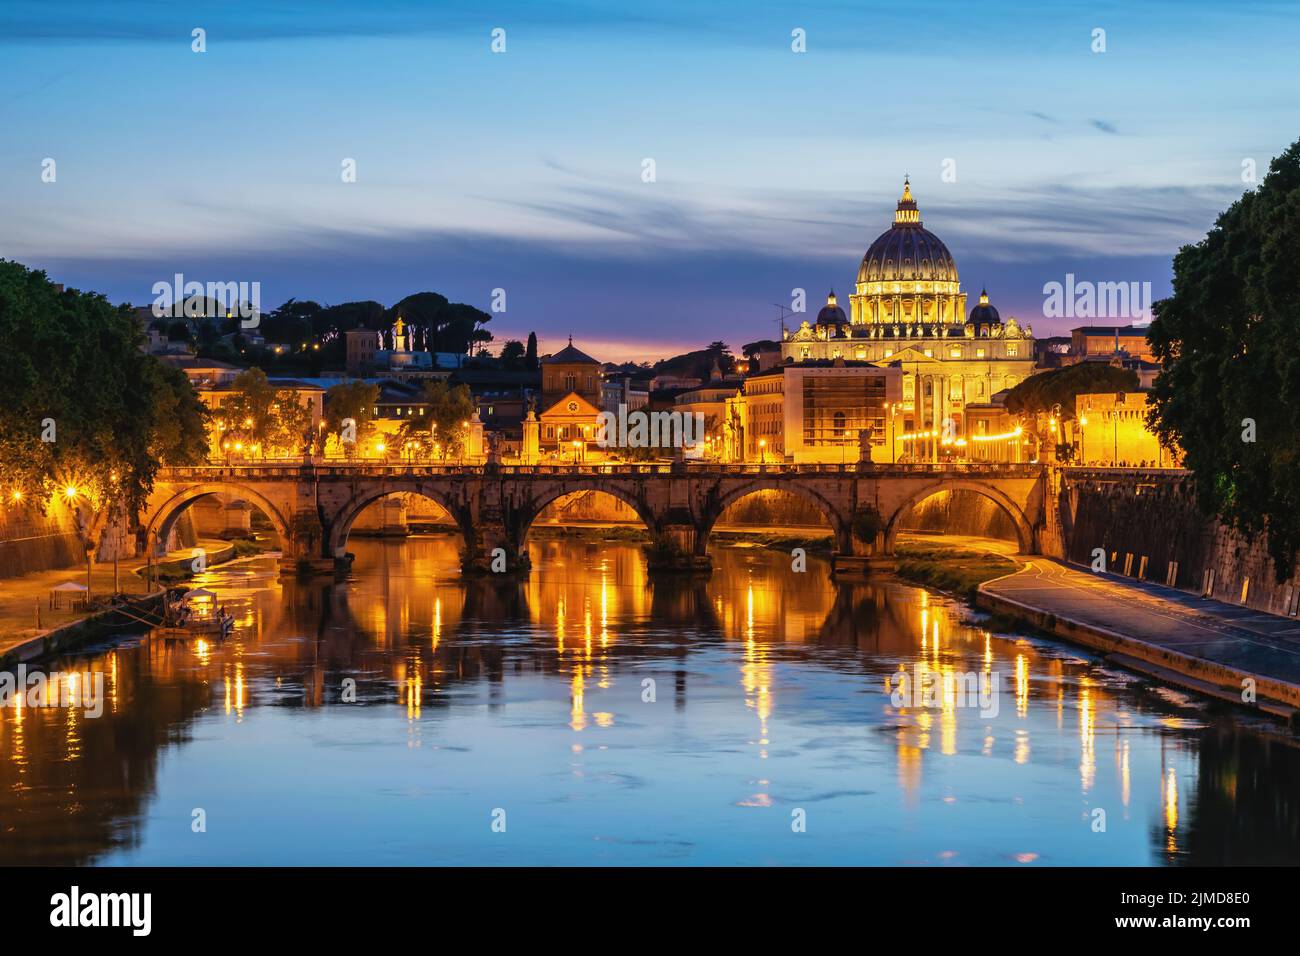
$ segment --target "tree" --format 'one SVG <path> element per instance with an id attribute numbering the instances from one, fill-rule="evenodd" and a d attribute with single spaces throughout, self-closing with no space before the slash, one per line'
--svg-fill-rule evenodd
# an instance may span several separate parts
<path id="1" fill-rule="evenodd" d="M 362 447 L 373 431 L 373 412 L 381 390 L 378 385 L 357 380 L 338 383 L 330 387 L 325 394 L 324 426 L 318 439 L 318 452 L 323 452 L 325 441 L 332 436 L 342 445 L 344 444 L 344 423 L 350 420 L 355 424 L 348 442 L 356 447 Z"/>
<path id="2" fill-rule="evenodd" d="M 0 260 L 0 477 L 5 498 L 30 501 L 43 507 L 57 496 L 74 505 L 80 518 L 84 502 L 92 513 L 112 501 L 136 512 L 150 491 L 158 468 L 165 464 L 188 464 L 202 459 L 206 449 L 203 408 L 185 376 L 141 351 L 142 333 L 129 307 L 113 307 L 103 296 L 55 287 L 43 272 L 30 270 L 18 263 Z"/>
<path id="3" fill-rule="evenodd" d="M 209 412 L 182 371 L 155 361 L 145 366 L 150 372 L 147 382 L 152 391 L 155 422 L 149 445 L 150 453 L 160 463 L 171 465 L 197 465 L 204 461 L 208 447 L 207 427 Z"/>
<path id="4" fill-rule="evenodd" d="M 262 369 L 252 368 L 235 377 L 233 394 L 221 407 L 219 425 L 223 428 L 222 451 L 266 458 L 268 454 L 300 455 L 310 442 L 311 410 L 301 402 L 295 389 L 276 389 Z"/>
<path id="5" fill-rule="evenodd" d="M 1279 582 L 1291 575 L 1300 543 L 1300 312 L 1300 150 L 1299 141 L 1273 160 L 1262 183 L 1223 212 L 1205 238 L 1182 249 L 1174 259 L 1172 296 L 1156 303 L 1148 339 L 1163 369 L 1155 382 L 1149 422 L 1162 441 L 1182 448 L 1186 465 L 1195 474 L 1198 502 L 1205 513 L 1214 514 L 1247 535 L 1264 533 Z"/>
<path id="6" fill-rule="evenodd" d="M 509 340 L 504 343 L 500 352 L 499 359 L 502 368 L 511 369 L 519 369 L 523 367 L 526 352 L 524 344 L 516 340 Z"/>
<path id="7" fill-rule="evenodd" d="M 414 330 L 419 329 L 428 340 L 428 351 L 441 352 L 468 353 L 472 344 L 491 341 L 491 333 L 480 327 L 490 321 L 491 315 L 469 305 L 450 303 L 444 296 L 431 292 L 421 292 L 403 298 L 385 313 L 385 320 L 391 324 L 400 316 Z"/>
<path id="8" fill-rule="evenodd" d="M 530 332 L 527 339 L 524 363 L 525 369 L 530 371 L 535 370 L 539 367 L 538 350 L 537 338 L 535 332 Z"/>
<path id="9" fill-rule="evenodd" d="M 1071 458 L 1072 450 L 1063 445 L 1064 428 L 1059 428 L 1053 435 L 1042 420 L 1055 413 L 1061 423 L 1075 418 L 1075 398 L 1081 394 L 1131 392 L 1139 388 L 1139 379 L 1134 371 L 1102 362 L 1080 362 L 1033 375 L 1013 387 L 1006 396 L 1005 406 L 1010 414 L 1020 417 L 1022 426 L 1034 437 L 1038 450 L 1050 442 L 1057 445 L 1057 457 L 1065 461 Z"/>
<path id="10" fill-rule="evenodd" d="M 1060 406 L 1060 420 L 1070 420 L 1074 418 L 1075 397 L 1080 394 L 1130 392 L 1138 389 L 1139 383 L 1136 373 L 1131 370 L 1101 362 L 1082 362 L 1030 376 L 1012 388 L 1006 396 L 1005 406 L 1011 414 L 1030 418 L 1050 412 L 1056 404 Z"/>
<path id="11" fill-rule="evenodd" d="M 469 422 L 475 411 L 475 403 L 468 386 L 462 384 L 451 386 L 442 379 L 425 383 L 422 398 L 427 410 L 424 416 L 407 420 L 402 426 L 400 439 L 404 447 L 409 441 L 417 448 L 420 457 L 436 452 L 445 461 L 449 456 L 462 454 L 467 436 Z"/>

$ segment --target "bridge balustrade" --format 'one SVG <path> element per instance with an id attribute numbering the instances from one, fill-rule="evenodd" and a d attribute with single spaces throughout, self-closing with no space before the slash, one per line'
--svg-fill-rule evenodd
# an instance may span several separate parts
<path id="1" fill-rule="evenodd" d="M 498 465 L 451 463 L 395 463 L 366 461 L 286 459 L 277 461 L 226 463 L 165 468 L 163 472 L 172 479 L 205 480 L 219 477 L 277 479 L 295 479 L 310 475 L 317 477 L 437 477 L 493 474 L 511 476 L 691 475 L 700 476 L 844 474 L 869 477 L 939 475 L 1035 476 L 1048 466 L 1038 463 L 955 462 L 947 463 L 793 463 L 643 462 L 629 463 Z M 1190 474 L 1183 469 L 1091 468 L 1075 466 L 1062 469 L 1066 474 L 1098 478 L 1131 479 L 1145 475 L 1165 478 Z"/>

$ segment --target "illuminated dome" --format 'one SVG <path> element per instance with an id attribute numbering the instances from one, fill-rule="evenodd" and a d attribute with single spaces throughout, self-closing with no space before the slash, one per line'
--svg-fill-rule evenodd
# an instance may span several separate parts
<path id="1" fill-rule="evenodd" d="M 962 325 L 966 319 L 966 295 L 961 292 L 957 268 L 950 252 L 941 240 L 922 226 L 918 206 L 911 193 L 909 181 L 905 179 L 903 194 L 897 204 L 892 227 L 873 242 L 862 259 L 854 292 L 850 299 L 851 323 L 896 327 L 941 325 L 950 328 Z"/>
<path id="2" fill-rule="evenodd" d="M 858 284 L 880 282 L 958 282 L 958 272 L 953 258 L 944 243 L 935 235 L 922 227 L 918 207 L 910 192 L 910 183 L 905 179 L 904 192 L 897 205 L 893 226 L 874 241 L 863 258 L 857 278 Z"/>
<path id="3" fill-rule="evenodd" d="M 819 312 L 816 319 L 816 326 L 839 326 L 848 324 L 849 320 L 843 309 L 839 307 L 833 289 L 828 296 L 826 304 Z"/>

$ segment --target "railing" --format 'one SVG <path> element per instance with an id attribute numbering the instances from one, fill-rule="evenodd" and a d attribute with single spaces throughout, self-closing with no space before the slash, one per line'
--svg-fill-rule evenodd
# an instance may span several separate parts
<path id="1" fill-rule="evenodd" d="M 1047 466 L 1036 463 L 994 463 L 990 462 L 869 464 L 865 463 L 725 463 L 691 462 L 683 463 L 553 464 L 516 465 L 383 463 L 355 461 L 286 459 L 250 463 L 185 466 L 164 469 L 162 477 L 168 480 L 210 480 L 223 477 L 270 479 L 337 478 L 393 478 L 506 476 L 513 477 L 629 476 L 717 476 L 856 475 L 879 478 L 930 475 L 984 476 L 1001 478 L 1039 477 Z M 1140 469 L 1075 469 L 1070 472 L 1140 472 Z"/>
<path id="2" fill-rule="evenodd" d="M 1098 480 L 1120 480 L 1131 481 L 1135 479 L 1162 480 L 1181 479 L 1192 475 L 1192 471 L 1181 468 L 1084 466 L 1069 466 L 1061 469 L 1068 478 L 1082 478 Z"/>

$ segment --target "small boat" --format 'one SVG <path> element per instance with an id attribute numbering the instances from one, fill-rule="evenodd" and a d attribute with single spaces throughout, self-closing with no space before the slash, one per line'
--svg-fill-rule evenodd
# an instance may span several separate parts
<path id="1" fill-rule="evenodd" d="M 165 615 L 162 625 L 154 628 L 152 633 L 156 636 L 171 639 L 187 639 L 199 637 L 226 637 L 233 629 L 235 617 L 223 608 L 218 609 L 215 592 L 202 588 L 198 588 L 178 595 L 168 594 L 165 600 Z"/>

